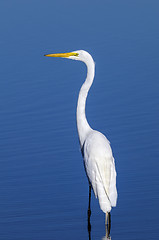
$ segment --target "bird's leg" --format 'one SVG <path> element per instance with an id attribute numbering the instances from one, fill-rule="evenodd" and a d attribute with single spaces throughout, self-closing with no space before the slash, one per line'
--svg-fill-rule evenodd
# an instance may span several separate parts
<path id="1" fill-rule="evenodd" d="M 110 238 L 110 234 L 111 224 L 111 216 L 110 212 L 106 212 L 105 219 L 106 235 L 107 236 L 105 237 Z"/>
<path id="2" fill-rule="evenodd" d="M 89 184 L 89 198 L 88 211 L 88 215 L 90 218 L 91 212 L 91 184 Z"/>
<path id="3" fill-rule="evenodd" d="M 90 218 L 91 214 L 91 184 L 89 184 L 89 199 L 88 210 L 87 214 L 88 212 L 88 232 L 92 231 L 91 230 Z"/>

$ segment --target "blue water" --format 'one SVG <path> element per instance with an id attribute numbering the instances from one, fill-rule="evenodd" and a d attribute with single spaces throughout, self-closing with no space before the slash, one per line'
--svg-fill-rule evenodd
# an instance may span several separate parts
<path id="1" fill-rule="evenodd" d="M 36 0 L 21 1 L 19 0 L 9 1 L 0 0 L 0 44 L 1 48 L 0 57 L 0 201 L 0 239 L 7 240 L 18 240 L 88 239 L 87 222 L 88 187 L 79 146 L 76 125 L 76 105 L 79 89 L 86 76 L 86 68 L 83 63 L 61 59 L 44 58 L 45 53 L 64 52 L 83 49 L 91 53 L 96 63 L 96 76 L 87 101 L 87 117 L 91 127 L 104 133 L 110 141 L 116 162 L 117 174 L 117 184 L 119 197 L 117 207 L 112 210 L 112 223 L 111 236 L 113 240 L 158 239 L 159 207 L 159 115 L 159 33 L 158 29 L 159 17 L 159 2 L 154 0 L 139 0 L 130 1 L 126 0 L 76 1 L 70 0 L 66 1 Z M 104 215 L 100 209 L 97 200 L 92 196 L 91 236 L 92 240 L 101 239 L 105 236 Z"/>

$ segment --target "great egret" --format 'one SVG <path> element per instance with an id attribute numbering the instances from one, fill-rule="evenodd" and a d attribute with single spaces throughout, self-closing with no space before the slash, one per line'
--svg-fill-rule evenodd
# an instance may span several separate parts
<path id="1" fill-rule="evenodd" d="M 87 67 L 87 75 L 86 79 L 81 88 L 79 94 L 77 106 L 77 113 L 76 117 L 77 121 L 77 126 L 80 144 L 81 150 L 84 160 L 84 164 L 89 183 L 89 199 L 88 214 L 90 219 L 90 212 L 91 189 L 92 187 L 95 195 L 99 200 L 99 204 L 102 211 L 107 214 L 106 215 L 105 225 L 109 227 L 108 231 L 110 232 L 110 214 L 111 208 L 116 206 L 117 197 L 116 182 L 116 175 L 115 164 L 111 149 L 110 144 L 106 137 L 101 133 L 91 128 L 87 121 L 85 113 L 86 97 L 87 99 L 88 92 L 93 82 L 94 77 L 95 73 L 95 64 L 91 55 L 87 52 L 83 50 L 78 50 L 72 52 L 66 53 L 50 54 L 44 55 L 50 57 L 59 57 L 81 61 L 85 63 Z"/>

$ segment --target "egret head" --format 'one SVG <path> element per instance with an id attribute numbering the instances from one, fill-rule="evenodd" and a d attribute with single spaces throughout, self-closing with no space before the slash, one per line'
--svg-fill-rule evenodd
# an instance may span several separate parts
<path id="1" fill-rule="evenodd" d="M 90 54 L 87 52 L 83 50 L 78 50 L 76 51 L 65 53 L 49 54 L 43 56 L 52 57 L 60 57 L 70 59 L 82 61 L 86 63 L 88 63 L 88 61 L 93 60 Z"/>

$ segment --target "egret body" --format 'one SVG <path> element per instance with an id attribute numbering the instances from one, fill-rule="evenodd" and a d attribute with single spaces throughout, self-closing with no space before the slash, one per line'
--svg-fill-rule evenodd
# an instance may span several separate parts
<path id="1" fill-rule="evenodd" d="M 107 217 L 110 222 L 110 214 L 111 208 L 116 206 L 117 199 L 116 180 L 116 175 L 115 164 L 111 149 L 110 144 L 106 137 L 101 133 L 91 128 L 86 118 L 85 109 L 87 95 L 90 88 L 93 82 L 94 77 L 95 73 L 95 64 L 91 55 L 87 51 L 79 50 L 68 53 L 52 54 L 44 55 L 50 57 L 61 57 L 81 61 L 85 63 L 87 67 L 87 75 L 86 79 L 81 88 L 79 94 L 77 106 L 77 126 L 80 144 L 81 150 L 83 156 L 85 168 L 89 183 L 89 205 L 88 214 L 90 211 L 91 187 L 93 190 L 95 195 L 99 200 L 99 204 L 101 209 L 106 215 L 106 225 L 107 223 Z"/>

